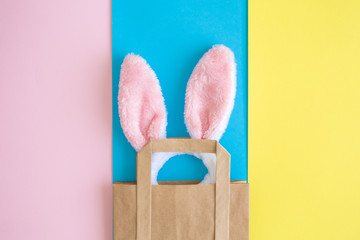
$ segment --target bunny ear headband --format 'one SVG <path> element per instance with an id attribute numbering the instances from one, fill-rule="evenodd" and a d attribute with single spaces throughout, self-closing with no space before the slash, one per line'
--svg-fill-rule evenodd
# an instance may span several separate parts
<path id="1" fill-rule="evenodd" d="M 236 65 L 233 52 L 228 48 L 223 45 L 215 45 L 201 58 L 192 73 L 187 85 L 185 101 L 185 110 L 184 114 L 186 127 L 192 139 L 206 139 L 219 140 L 226 129 L 233 108 L 236 89 Z M 118 102 L 120 121 L 122 127 L 125 135 L 137 152 L 143 147 L 152 139 L 157 139 L 166 138 L 167 113 L 159 82 L 154 72 L 141 56 L 130 54 L 125 57 L 121 67 L 118 98 Z M 208 169 L 208 173 L 202 182 L 204 184 L 215 183 L 216 163 L 216 158 L 215 154 L 209 153 L 194 153 L 194 155 L 203 160 L 204 164 Z M 157 176 L 160 169 L 169 158 L 180 153 L 167 153 L 159 152 L 152 154 L 151 177 L 152 184 L 157 184 Z"/>

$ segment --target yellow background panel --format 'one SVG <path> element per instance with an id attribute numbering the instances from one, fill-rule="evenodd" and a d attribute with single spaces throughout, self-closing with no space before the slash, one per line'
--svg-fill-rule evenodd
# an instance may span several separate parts
<path id="1" fill-rule="evenodd" d="M 250 232 L 251 240 L 335 239 L 360 240 L 360 1 L 329 1 L 249 0 L 249 181 L 251 185 L 251 209 Z"/>

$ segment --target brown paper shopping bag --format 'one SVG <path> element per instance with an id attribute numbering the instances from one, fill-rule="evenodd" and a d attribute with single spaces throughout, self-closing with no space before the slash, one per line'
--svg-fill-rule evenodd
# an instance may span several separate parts
<path id="1" fill-rule="evenodd" d="M 249 185 L 243 181 L 230 181 L 230 155 L 216 140 L 177 139 L 164 139 L 162 140 L 153 140 L 137 153 L 137 183 L 121 182 L 115 182 L 113 186 L 114 206 L 114 240 L 215 240 L 249 240 Z M 151 152 L 187 152 L 216 153 L 216 184 L 203 184 L 199 185 L 193 181 L 162 182 L 158 185 L 151 185 Z"/>

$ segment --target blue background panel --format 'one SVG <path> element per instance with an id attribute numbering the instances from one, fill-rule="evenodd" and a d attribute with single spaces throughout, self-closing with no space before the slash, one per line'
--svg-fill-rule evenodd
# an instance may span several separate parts
<path id="1" fill-rule="evenodd" d="M 213 0 L 171 1 L 167 0 L 145 1 L 114 0 L 112 13 L 113 78 L 113 181 L 136 181 L 136 156 L 135 151 L 125 137 L 120 125 L 117 103 L 118 83 L 121 64 L 126 54 L 133 52 L 144 57 L 158 76 L 163 93 L 168 114 L 168 120 L 167 133 L 168 137 L 181 137 L 188 136 L 184 122 L 184 101 L 187 82 L 194 67 L 203 54 L 215 44 L 224 44 L 233 50 L 236 58 L 237 66 L 237 92 L 234 109 L 227 129 L 220 142 L 232 154 L 231 169 L 231 178 L 238 180 L 247 180 L 247 55 L 247 1 L 241 0 L 217 1 Z M 159 180 L 201 180 L 207 171 L 201 161 L 192 156 L 184 155 L 171 158 L 159 173 Z"/>

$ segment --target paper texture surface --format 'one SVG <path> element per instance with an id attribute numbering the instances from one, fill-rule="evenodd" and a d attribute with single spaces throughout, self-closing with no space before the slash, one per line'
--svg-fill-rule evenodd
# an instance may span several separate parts
<path id="1" fill-rule="evenodd" d="M 152 186 L 151 227 L 151 239 L 156 240 L 201 240 L 205 239 L 214 240 L 215 236 L 214 226 L 215 220 L 215 185 L 211 184 L 207 185 L 183 185 L 183 182 L 173 182 L 170 184 L 182 184 L 180 185 L 162 185 Z M 136 183 L 122 183 L 118 182 L 113 185 L 114 205 L 114 240 L 132 240 L 136 239 Z M 235 181 L 230 184 L 230 240 L 249 240 L 249 184 L 243 183 L 239 181 Z"/>
<path id="2" fill-rule="evenodd" d="M 193 240 L 210 239 L 222 240 L 231 239 L 248 239 L 249 219 L 249 185 L 241 181 L 230 181 L 230 155 L 218 142 L 211 140 L 173 139 L 153 140 L 142 149 L 137 155 L 137 183 L 119 182 L 115 183 L 113 191 L 114 197 L 114 240 L 133 239 L 141 240 L 154 239 Z M 158 151 L 182 151 L 186 152 L 193 151 L 217 153 L 216 184 L 197 185 L 192 182 L 162 182 L 163 185 L 151 185 L 150 179 L 151 165 L 151 153 Z"/>

